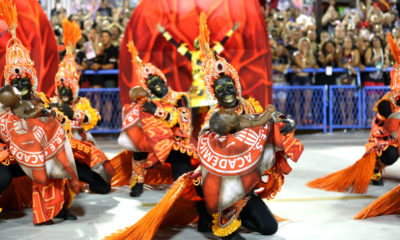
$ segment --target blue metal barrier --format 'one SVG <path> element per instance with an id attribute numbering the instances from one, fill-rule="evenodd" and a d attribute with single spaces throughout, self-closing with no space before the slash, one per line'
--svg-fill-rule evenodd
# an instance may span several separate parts
<path id="1" fill-rule="evenodd" d="M 297 129 L 320 129 L 326 132 L 327 117 L 326 106 L 326 93 L 325 86 L 273 86 L 274 93 L 273 98 L 274 104 L 278 110 L 296 121 L 297 125 Z"/>
<path id="2" fill-rule="evenodd" d="M 357 86 L 335 85 L 330 85 L 329 88 L 329 131 L 332 133 L 333 129 L 348 128 L 359 128 L 362 126 L 361 113 L 361 93 Z"/>
<path id="3" fill-rule="evenodd" d="M 369 128 L 376 113 L 372 110 L 375 104 L 389 89 L 388 87 L 369 87 L 361 88 L 360 70 L 356 67 L 357 75 L 357 86 L 341 85 L 319 86 L 273 86 L 273 100 L 277 110 L 287 115 L 295 120 L 297 124 L 297 129 L 302 129 L 306 130 L 315 129 L 319 129 L 326 132 L 329 124 L 329 132 L 334 129 L 353 128 Z M 93 107 L 99 110 L 102 118 L 97 127 L 91 130 L 92 133 L 119 133 L 121 128 L 121 113 L 122 107 L 120 101 L 118 88 L 109 88 L 107 89 L 81 89 L 79 94 L 88 98 L 91 102 Z M 85 75 L 115 75 L 120 72 L 116 69 L 111 70 L 103 70 L 95 71 L 87 70 L 82 73 Z M 307 72 L 326 73 L 324 68 L 316 69 L 311 68 L 302 70 Z M 331 71 L 335 73 L 347 72 L 348 70 L 344 68 L 335 68 Z M 372 67 L 366 67 L 363 72 L 373 72 L 377 70 Z M 390 71 L 389 67 L 382 71 Z M 288 73 L 293 73 L 292 69 L 289 69 Z"/>
<path id="4" fill-rule="evenodd" d="M 79 96 L 88 98 L 91 102 L 92 106 L 98 110 L 101 116 L 101 120 L 99 121 L 97 126 L 89 132 L 96 133 L 119 133 L 121 129 L 121 116 L 122 108 L 120 100 L 119 92 L 119 88 L 108 88 L 104 89 L 98 88 L 88 88 L 84 89 L 80 89 Z"/>
<path id="5" fill-rule="evenodd" d="M 379 86 L 375 87 L 364 87 L 362 90 L 362 100 L 363 114 L 362 114 L 364 121 L 363 127 L 368 128 L 372 127 L 371 126 L 372 120 L 373 120 L 376 114 L 376 113 L 373 109 L 377 101 L 386 93 L 390 90 L 389 87 L 385 86 Z"/>

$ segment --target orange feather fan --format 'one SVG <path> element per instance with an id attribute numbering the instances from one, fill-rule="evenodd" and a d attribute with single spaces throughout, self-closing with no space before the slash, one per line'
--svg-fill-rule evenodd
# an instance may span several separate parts
<path id="1" fill-rule="evenodd" d="M 82 36 L 82 32 L 79 26 L 75 21 L 75 20 L 71 22 L 66 19 L 65 18 L 62 22 L 63 31 L 64 31 L 63 37 L 64 43 L 65 46 L 68 47 L 72 48 L 76 46 L 76 44 Z"/>
<path id="2" fill-rule="evenodd" d="M 17 37 L 15 35 L 15 30 L 17 27 L 18 20 L 17 17 L 17 11 L 16 6 L 13 2 L 12 0 L 0 0 L 0 17 L 1 15 L 8 26 L 10 30 L 13 37 L 13 38 Z"/>

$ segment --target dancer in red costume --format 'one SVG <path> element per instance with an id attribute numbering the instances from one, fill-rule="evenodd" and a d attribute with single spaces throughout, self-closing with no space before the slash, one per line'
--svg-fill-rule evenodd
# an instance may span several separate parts
<path id="1" fill-rule="evenodd" d="M 392 67 L 391 74 L 391 78 L 390 91 L 383 96 L 376 104 L 374 109 L 377 113 L 372 123 L 370 138 L 366 146 L 366 151 L 361 159 L 348 168 L 335 172 L 324 177 L 313 180 L 307 184 L 309 187 L 322 189 L 328 191 L 339 191 L 337 192 L 349 191 L 353 193 L 365 193 L 370 183 L 381 186 L 383 185 L 382 172 L 384 168 L 395 163 L 399 157 L 398 127 L 399 125 L 398 120 L 400 116 L 398 112 L 400 105 L 400 87 L 398 66 L 400 62 L 399 50 L 396 44 L 388 32 L 388 39 L 392 53 L 396 60 L 396 65 Z"/>
<path id="2" fill-rule="evenodd" d="M 388 38 L 390 45 L 392 53 L 397 63 L 392 67 L 391 72 L 391 91 L 388 95 L 391 97 L 385 98 L 379 101 L 381 102 L 385 100 L 391 103 L 391 113 L 384 122 L 383 128 L 386 133 L 390 134 L 392 141 L 393 147 L 397 146 L 394 151 L 393 158 L 396 161 L 398 157 L 399 136 L 400 126 L 400 108 L 397 104 L 400 96 L 400 52 L 397 44 L 393 40 L 389 33 Z M 364 219 L 381 215 L 398 214 L 400 213 L 400 185 L 399 185 L 373 202 L 357 214 L 353 219 Z"/>
<path id="3" fill-rule="evenodd" d="M 52 223 L 51 219 L 58 217 L 66 219 L 76 219 L 76 217 L 70 214 L 67 209 L 71 199 L 69 184 L 76 194 L 78 191 L 79 185 L 70 145 L 63 128 L 58 118 L 54 118 L 52 113 L 45 109 L 49 102 L 45 94 L 37 92 L 37 78 L 33 63 L 29 56 L 28 50 L 24 47 L 16 36 L 17 20 L 17 10 L 12 1 L 4 1 L 0 2 L 0 13 L 9 27 L 12 37 L 7 44 L 6 57 L 6 63 L 4 71 L 4 77 L 7 84 L 14 87 L 6 86 L 1 89 L 1 100 L 2 105 L 0 119 L 0 138 L 8 147 L 9 155 L 7 159 L 16 161 L 24 172 L 33 180 L 32 192 L 33 204 L 33 224 L 45 224 Z M 12 176 L 15 169 L 5 167 L 0 169 L 5 172 L 4 176 Z M 10 95 L 15 97 L 10 101 Z M 2 186 L 4 181 L 8 179 L 2 179 Z M 26 109 L 21 112 L 21 108 Z M 72 179 L 67 182 L 67 178 Z"/>
<path id="4" fill-rule="evenodd" d="M 196 186 L 203 187 L 198 193 L 203 196 L 208 212 L 213 215 L 212 230 L 215 235 L 224 239 L 243 239 L 236 231 L 241 225 L 265 235 L 274 234 L 277 230 L 277 222 L 261 198 L 272 199 L 280 189 L 284 181 L 284 174 L 288 174 L 292 170 L 286 161 L 286 157 L 290 157 L 293 161 L 297 161 L 303 149 L 303 145 L 293 137 L 295 126 L 293 120 L 287 119 L 281 113 L 274 112 L 272 121 L 261 127 L 255 127 L 247 128 L 225 136 L 221 136 L 209 130 L 209 124 L 208 119 L 200 133 L 198 152 L 201 162 L 201 177 L 198 177 L 200 170 L 196 170 L 192 175 L 186 174 L 179 178 L 158 204 L 140 220 L 134 225 L 118 233 L 113 234 L 106 239 L 152 239 L 159 226 L 171 226 L 188 224 L 196 219 L 191 209 L 193 201 L 204 202 L 195 198 L 188 192 Z M 209 38 L 205 14 L 201 17 L 200 32 L 200 45 L 206 60 L 203 66 L 205 84 L 219 103 L 209 112 L 208 118 L 215 112 L 222 109 L 234 111 L 239 115 L 246 115 L 262 112 L 262 108 L 253 100 L 246 100 L 241 97 L 241 88 L 238 75 L 233 67 L 221 57 L 213 54 L 208 45 Z M 261 178 L 264 174 L 269 176 L 268 182 L 263 182 Z"/>
<path id="5" fill-rule="evenodd" d="M 97 125 L 100 115 L 98 111 L 91 106 L 90 101 L 86 98 L 78 96 L 79 88 L 79 75 L 75 61 L 75 56 L 74 54 L 76 42 L 81 38 L 81 31 L 79 26 L 74 22 L 70 22 L 64 18 L 63 26 L 64 43 L 66 47 L 66 55 L 60 64 L 59 69 L 55 77 L 56 95 L 51 101 L 53 106 L 60 111 L 70 120 L 71 132 L 71 144 L 75 159 L 79 178 L 80 180 L 89 184 L 89 188 L 92 192 L 105 194 L 111 191 L 111 179 L 114 173 L 113 168 L 106 155 L 96 146 L 94 138 L 88 131 Z"/>
<path id="6" fill-rule="evenodd" d="M 173 178 L 176 179 L 181 175 L 186 172 L 192 171 L 191 158 L 197 159 L 196 147 L 190 142 L 191 126 L 191 116 L 188 108 L 188 101 L 186 94 L 174 91 L 167 86 L 167 81 L 163 73 L 153 65 L 149 63 L 142 63 L 132 41 L 129 44 L 129 50 L 132 54 L 133 62 L 139 78 L 139 86 L 131 89 L 130 93 L 133 103 L 124 106 L 123 111 L 123 124 L 120 136 L 118 140 L 121 147 L 129 151 L 133 151 L 134 164 L 133 171 L 133 176 L 130 196 L 135 197 L 140 196 L 143 191 L 143 186 L 145 170 L 157 164 L 170 164 L 172 172 Z"/>

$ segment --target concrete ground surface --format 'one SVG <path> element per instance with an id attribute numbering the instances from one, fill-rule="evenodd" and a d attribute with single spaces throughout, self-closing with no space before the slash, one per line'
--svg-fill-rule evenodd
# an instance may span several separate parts
<path id="1" fill-rule="evenodd" d="M 305 183 L 316 178 L 341 169 L 350 165 L 360 158 L 364 152 L 364 145 L 368 139 L 369 131 L 358 131 L 349 133 L 339 132 L 325 134 L 321 133 L 297 135 L 306 147 L 298 163 L 290 163 L 293 169 L 290 175 L 286 177 L 282 190 L 275 199 L 266 203 L 274 214 L 290 220 L 279 224 L 278 232 L 272 236 L 263 236 L 256 233 L 243 232 L 242 236 L 249 240 L 264 239 L 282 240 L 287 239 L 312 240 L 347 239 L 351 240 L 366 239 L 400 239 L 400 215 L 381 216 L 365 220 L 353 220 L 353 216 L 375 199 L 399 184 L 400 184 L 400 161 L 387 169 L 384 175 L 386 184 L 382 187 L 370 186 L 367 193 L 363 195 L 346 193 L 328 192 L 306 187 Z M 166 190 L 146 190 L 142 196 L 136 199 L 129 197 L 129 191 L 128 186 L 115 188 L 110 194 L 104 195 L 82 193 L 77 196 L 70 211 L 78 216 L 78 221 L 65 221 L 49 226 L 33 226 L 32 221 L 32 209 L 26 209 L 22 212 L 10 211 L 0 213 L 0 239 L 17 239 L 21 240 L 34 239 L 101 239 L 105 236 L 117 230 L 133 224 L 155 205 L 162 197 Z M 192 227 L 163 229 L 153 239 L 173 240 L 184 239 L 216 239 L 211 233 L 207 234 L 198 233 L 193 225 Z M 116 140 L 105 140 L 99 139 L 98 143 L 108 156 L 112 157 L 120 151 Z"/>

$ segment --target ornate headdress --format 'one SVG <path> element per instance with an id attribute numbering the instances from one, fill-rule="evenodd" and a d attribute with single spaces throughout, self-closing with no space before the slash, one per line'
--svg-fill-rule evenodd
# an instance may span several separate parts
<path id="1" fill-rule="evenodd" d="M 390 73 L 391 78 L 390 89 L 393 91 L 400 91 L 400 52 L 398 46 L 393 39 L 390 33 L 388 32 L 387 34 L 388 40 L 392 54 L 396 62 L 395 65 L 392 66 Z"/>
<path id="2" fill-rule="evenodd" d="M 132 62 L 135 67 L 136 67 L 136 71 L 139 81 L 140 86 L 149 91 L 146 82 L 150 75 L 154 75 L 160 77 L 166 84 L 167 82 L 165 75 L 161 72 L 162 71 L 150 63 L 143 63 L 139 56 L 138 51 L 134 45 L 133 41 L 131 40 L 130 40 L 127 45 L 128 49 L 132 56 Z"/>
<path id="3" fill-rule="evenodd" d="M 30 52 L 25 48 L 21 42 L 16 36 L 16 30 L 18 21 L 17 16 L 17 10 L 15 5 L 12 0 L 0 0 L 0 16 L 2 16 L 8 27 L 12 37 L 8 42 L 6 46 L 6 63 L 4 69 L 4 76 L 6 84 L 11 84 L 12 79 L 21 78 L 29 78 L 31 82 L 32 89 L 34 92 L 37 90 L 38 82 L 37 78 L 36 71 L 33 66 L 34 64 L 30 57 Z"/>
<path id="4" fill-rule="evenodd" d="M 199 37 L 200 48 L 204 58 L 202 70 L 203 72 L 203 79 L 211 94 L 215 99 L 214 87 L 214 83 L 220 76 L 225 75 L 231 78 L 234 82 L 235 86 L 237 90 L 237 97 L 240 98 L 241 96 L 241 87 L 238 74 L 237 73 L 233 66 L 228 63 L 224 58 L 217 55 L 210 48 L 209 43 L 210 39 L 209 34 L 210 34 L 209 30 L 207 26 L 207 21 L 206 16 L 203 11 L 200 16 Z"/>
<path id="5" fill-rule="evenodd" d="M 59 96 L 58 86 L 63 86 L 67 87 L 71 89 L 73 94 L 73 99 L 76 100 L 78 96 L 79 88 L 79 79 L 80 75 L 77 70 L 77 65 L 75 61 L 75 58 L 73 53 L 77 42 L 78 42 L 82 35 L 81 30 L 78 25 L 75 21 L 71 22 L 66 19 L 62 21 L 63 30 L 64 34 L 63 35 L 64 44 L 66 48 L 66 54 L 64 58 L 59 65 L 58 71 L 55 77 L 56 91 L 56 95 Z"/>

